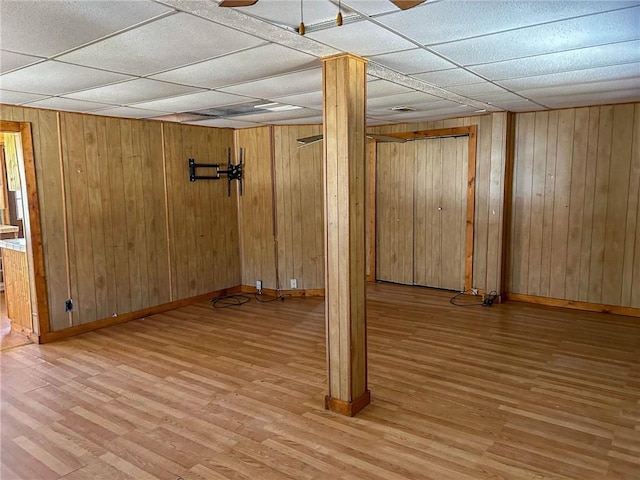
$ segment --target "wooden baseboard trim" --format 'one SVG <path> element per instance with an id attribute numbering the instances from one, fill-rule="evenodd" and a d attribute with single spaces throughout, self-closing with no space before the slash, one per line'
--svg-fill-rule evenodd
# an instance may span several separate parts
<path id="1" fill-rule="evenodd" d="M 359 398 L 351 402 L 342 400 L 329 396 L 325 396 L 325 409 L 343 415 L 351 417 L 355 416 L 359 412 L 368 405 L 371 403 L 371 395 L 369 390 L 366 390 Z"/>
<path id="2" fill-rule="evenodd" d="M 305 289 L 287 290 L 277 290 L 273 289 L 263 288 L 262 291 L 263 295 L 269 296 L 288 295 L 292 297 L 325 297 L 325 289 L 311 289 L 303 290 Z M 241 288 L 242 293 L 257 293 L 257 289 L 253 286 L 242 285 Z"/>
<path id="3" fill-rule="evenodd" d="M 567 308 L 594 312 L 636 317 L 640 317 L 640 308 L 627 307 L 617 306 L 587 302 L 568 300 L 522 294 L 506 293 L 503 296 L 506 300 L 523 302 L 541 305 Z"/>
<path id="4" fill-rule="evenodd" d="M 37 340 L 39 344 L 48 343 L 89 332 L 99 329 L 123 323 L 186 306 L 192 304 L 206 301 L 221 296 L 235 294 L 240 292 L 240 286 L 236 286 L 229 288 L 179 300 L 112 317 L 106 318 L 89 323 L 75 326 L 52 332 L 44 333 Z"/>

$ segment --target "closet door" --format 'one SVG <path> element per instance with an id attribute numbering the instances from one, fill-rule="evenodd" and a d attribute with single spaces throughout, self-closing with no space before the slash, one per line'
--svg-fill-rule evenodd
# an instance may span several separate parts
<path id="1" fill-rule="evenodd" d="M 376 188 L 376 211 L 377 216 L 376 233 L 377 237 L 376 244 L 376 279 L 405 284 L 413 284 L 413 278 L 414 249 L 413 242 L 414 236 L 413 227 L 415 159 L 416 141 L 402 144 L 396 143 L 378 143 L 377 183 Z"/>
<path id="2" fill-rule="evenodd" d="M 468 143 L 467 137 L 430 138 L 419 142 L 417 150 L 414 196 L 414 284 L 453 290 L 462 290 L 464 285 L 465 240 L 466 218 L 466 182 Z"/>

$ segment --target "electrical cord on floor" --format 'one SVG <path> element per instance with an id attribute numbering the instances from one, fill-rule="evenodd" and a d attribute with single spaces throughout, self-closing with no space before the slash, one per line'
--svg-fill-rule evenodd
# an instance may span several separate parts
<path id="1" fill-rule="evenodd" d="M 463 295 L 467 294 L 468 293 L 472 291 L 469 289 L 458 293 L 450 299 L 450 303 L 455 306 L 463 307 L 478 306 L 483 306 L 484 302 L 476 302 L 478 301 L 463 303 L 457 303 L 456 300 Z M 470 296 L 470 298 L 477 297 L 477 295 L 473 295 L 475 296 Z"/>
<path id="2" fill-rule="evenodd" d="M 287 297 L 291 298 L 291 294 L 282 294 L 278 295 L 275 297 L 268 297 L 268 299 L 264 300 L 259 297 L 265 297 L 267 296 L 261 293 L 257 292 L 254 295 L 255 300 L 260 303 L 267 303 L 272 302 L 278 300 L 284 301 L 286 296 Z"/>
<path id="3" fill-rule="evenodd" d="M 470 290 L 466 290 L 457 294 L 449 300 L 452 305 L 463 307 L 476 306 L 490 307 L 497 301 L 498 297 L 497 291 L 492 291 L 485 295 L 483 297 L 482 301 L 480 302 L 475 301 L 471 302 L 460 303 L 455 300 L 462 296 L 472 291 Z M 469 297 L 470 298 L 477 297 L 477 294 Z"/>
<path id="4" fill-rule="evenodd" d="M 236 295 L 221 296 L 211 300 L 212 306 L 215 308 L 227 308 L 236 306 L 240 306 L 250 301 L 249 296 L 236 294 Z"/>

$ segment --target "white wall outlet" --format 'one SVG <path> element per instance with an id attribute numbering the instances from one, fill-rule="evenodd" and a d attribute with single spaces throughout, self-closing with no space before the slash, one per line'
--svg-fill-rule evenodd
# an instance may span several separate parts
<path id="1" fill-rule="evenodd" d="M 471 291 L 473 295 L 477 295 L 479 294 L 479 290 L 476 288 L 472 288 Z"/>
<path id="2" fill-rule="evenodd" d="M 262 282 L 261 280 L 257 280 L 256 283 L 256 289 L 260 294 L 262 290 Z"/>
<path id="3" fill-rule="evenodd" d="M 293 278 L 291 279 L 290 280 L 290 288 L 293 289 L 297 289 L 297 279 Z"/>

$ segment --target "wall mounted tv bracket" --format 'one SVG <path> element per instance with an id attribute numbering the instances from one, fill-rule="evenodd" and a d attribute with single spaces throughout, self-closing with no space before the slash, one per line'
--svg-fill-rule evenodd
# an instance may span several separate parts
<path id="1" fill-rule="evenodd" d="M 189 178 L 191 182 L 195 182 L 197 180 L 217 180 L 221 179 L 221 175 L 226 176 L 228 181 L 228 196 L 231 196 L 231 180 L 239 180 L 239 185 L 240 195 L 243 195 L 243 165 L 244 149 L 240 147 L 239 156 L 239 163 L 235 165 L 231 163 L 231 148 L 228 149 L 228 155 L 227 170 L 220 170 L 220 164 L 212 164 L 196 163 L 195 159 L 191 158 L 188 160 L 189 170 Z M 197 170 L 202 168 L 215 169 L 215 175 L 198 175 Z"/>

